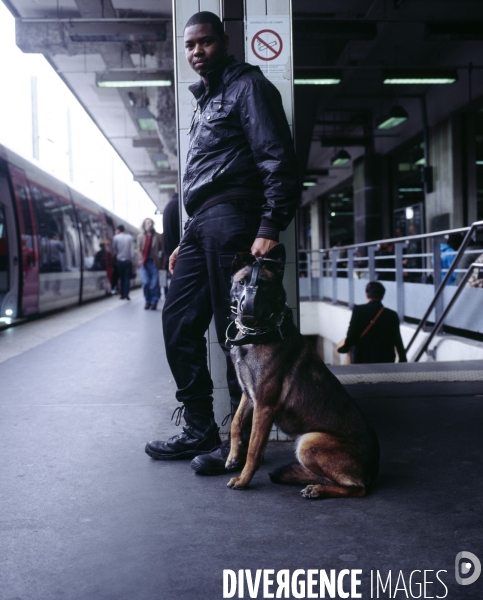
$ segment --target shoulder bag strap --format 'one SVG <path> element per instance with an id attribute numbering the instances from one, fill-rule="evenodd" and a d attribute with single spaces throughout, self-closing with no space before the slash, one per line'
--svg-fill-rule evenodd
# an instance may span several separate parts
<path id="1" fill-rule="evenodd" d="M 376 322 L 384 310 L 386 308 L 383 306 L 378 312 L 375 317 L 374 317 L 366 328 L 360 336 L 358 341 L 360 341 L 369 331 Z"/>

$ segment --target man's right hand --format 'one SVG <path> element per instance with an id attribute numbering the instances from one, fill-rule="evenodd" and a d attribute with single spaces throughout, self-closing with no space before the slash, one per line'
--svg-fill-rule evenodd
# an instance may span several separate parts
<path id="1" fill-rule="evenodd" d="M 169 260 L 169 271 L 172 275 L 173 274 L 178 255 L 179 251 L 179 245 L 173 252 L 170 257 Z"/>

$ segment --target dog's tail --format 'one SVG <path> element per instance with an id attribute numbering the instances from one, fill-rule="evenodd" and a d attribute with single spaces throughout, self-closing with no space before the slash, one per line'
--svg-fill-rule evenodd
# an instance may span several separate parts
<path id="1" fill-rule="evenodd" d="M 315 474 L 305 467 L 298 463 L 293 463 L 279 468 L 268 474 L 273 483 L 279 483 L 303 485 L 327 483 L 330 483 L 323 478 Z"/>

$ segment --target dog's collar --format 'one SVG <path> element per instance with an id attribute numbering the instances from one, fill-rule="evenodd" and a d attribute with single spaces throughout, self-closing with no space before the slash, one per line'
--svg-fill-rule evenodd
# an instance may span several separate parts
<path id="1" fill-rule="evenodd" d="M 235 346 L 239 346 L 251 344 L 264 344 L 285 339 L 285 338 L 294 327 L 292 310 L 286 304 L 284 309 L 278 317 L 272 319 L 272 323 L 266 327 L 254 328 L 250 328 L 242 325 L 238 318 L 231 322 L 227 328 L 225 345 L 229 349 Z M 234 333 L 235 337 L 230 337 L 230 333 Z M 242 333 L 240 337 L 236 337 L 238 333 Z"/>

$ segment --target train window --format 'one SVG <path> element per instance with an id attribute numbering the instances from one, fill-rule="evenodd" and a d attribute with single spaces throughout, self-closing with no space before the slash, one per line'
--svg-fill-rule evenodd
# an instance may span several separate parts
<path id="1" fill-rule="evenodd" d="M 17 196 L 19 199 L 22 213 L 24 230 L 22 237 L 23 246 L 27 256 L 27 263 L 29 267 L 35 266 L 36 259 L 34 250 L 33 235 L 33 229 L 27 194 L 27 191 L 24 186 L 16 185 Z"/>
<path id="2" fill-rule="evenodd" d="M 84 267 L 86 270 L 102 271 L 106 269 L 106 255 L 104 233 L 104 225 L 99 216 L 84 209 L 78 207 L 77 212 L 81 227 L 83 243 Z"/>
<path id="3" fill-rule="evenodd" d="M 80 242 L 76 219 L 72 202 L 59 198 L 59 204 L 62 217 L 65 246 L 66 251 L 65 256 L 65 270 L 72 271 L 76 271 L 80 270 L 81 263 L 80 258 Z"/>
<path id="4" fill-rule="evenodd" d="M 8 291 L 9 287 L 8 276 L 8 244 L 6 226 L 6 221 L 4 207 L 0 203 L 0 293 L 4 293 Z"/>
<path id="5" fill-rule="evenodd" d="M 40 272 L 58 272 L 66 270 L 66 253 L 64 235 L 64 229 L 62 209 L 62 205 L 59 199 L 45 191 L 31 185 L 31 191 L 37 215 L 40 253 Z"/>

